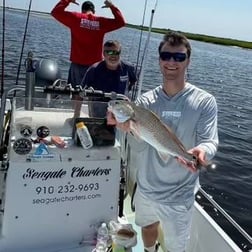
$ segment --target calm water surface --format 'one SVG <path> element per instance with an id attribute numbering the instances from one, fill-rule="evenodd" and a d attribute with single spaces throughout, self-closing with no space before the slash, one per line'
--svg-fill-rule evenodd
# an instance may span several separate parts
<path id="1" fill-rule="evenodd" d="M 201 174 L 201 183 L 204 189 L 251 235 L 252 231 L 252 132 L 252 58 L 252 51 L 239 48 L 223 46 L 199 42 L 191 41 L 193 51 L 188 76 L 190 82 L 210 92 L 216 97 L 219 109 L 219 131 L 220 145 L 215 160 L 218 168 L 214 171 Z M 36 58 L 45 58 L 56 59 L 62 71 L 62 77 L 66 78 L 69 65 L 70 35 L 68 30 L 49 16 L 45 16 L 32 14 L 30 18 L 23 58 L 27 56 L 28 51 L 32 50 Z M 5 70 L 6 78 L 5 85 L 15 84 L 16 78 L 26 18 L 23 12 L 6 11 Z M 157 50 L 162 34 L 152 34 L 150 45 L 147 56 L 143 86 L 144 91 L 154 87 L 162 82 L 158 66 L 158 57 Z M 138 44 L 140 32 L 132 29 L 123 28 L 118 31 L 107 34 L 106 39 L 119 39 L 123 46 L 122 57 L 127 60 L 136 63 Z M 143 33 L 143 43 L 146 39 L 147 35 Z M 24 80 L 24 73 L 19 76 Z M 21 71 L 25 71 L 23 65 Z"/>

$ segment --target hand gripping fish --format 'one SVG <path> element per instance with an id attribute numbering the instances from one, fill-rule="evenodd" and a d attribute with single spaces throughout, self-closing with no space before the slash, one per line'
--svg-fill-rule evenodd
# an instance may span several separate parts
<path id="1" fill-rule="evenodd" d="M 143 107 L 138 106 L 131 102 L 123 100 L 113 100 L 108 103 L 108 110 L 112 112 L 117 122 L 122 123 L 127 122 L 125 121 L 130 120 L 130 130 L 136 138 L 139 138 L 143 140 L 148 143 L 156 149 L 161 159 L 166 163 L 171 156 L 175 157 L 187 166 L 194 170 L 199 169 L 199 163 L 197 157 L 190 153 L 188 153 L 184 146 L 181 142 L 172 131 L 169 127 L 162 122 L 155 113 Z"/>

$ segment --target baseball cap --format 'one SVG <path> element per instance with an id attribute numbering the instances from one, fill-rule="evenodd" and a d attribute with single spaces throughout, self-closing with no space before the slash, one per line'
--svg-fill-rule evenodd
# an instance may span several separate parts
<path id="1" fill-rule="evenodd" d="M 85 1 L 84 3 L 83 1 L 82 8 L 82 12 L 91 11 L 94 13 L 95 13 L 95 8 L 94 4 L 90 1 Z"/>

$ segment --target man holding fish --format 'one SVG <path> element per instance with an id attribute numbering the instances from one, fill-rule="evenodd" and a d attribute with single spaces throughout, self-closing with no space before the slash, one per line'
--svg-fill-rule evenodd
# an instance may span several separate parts
<path id="1" fill-rule="evenodd" d="M 144 155 L 143 165 L 137 170 L 137 187 L 135 195 L 136 224 L 142 227 L 142 238 L 146 252 L 156 252 L 159 226 L 160 225 L 164 234 L 164 245 L 169 252 L 185 252 L 186 244 L 189 239 L 194 199 L 194 190 L 198 180 L 200 166 L 206 166 L 216 153 L 218 144 L 217 119 L 217 106 L 215 98 L 210 94 L 186 81 L 186 71 L 190 62 L 191 50 L 190 43 L 184 35 L 176 32 L 168 32 L 164 37 L 158 48 L 160 69 L 163 76 L 163 84 L 141 95 L 134 104 L 130 102 L 120 101 L 110 101 L 107 118 L 109 124 L 114 124 L 123 131 L 131 132 L 136 138 L 144 140 L 146 146 L 143 150 Z"/>

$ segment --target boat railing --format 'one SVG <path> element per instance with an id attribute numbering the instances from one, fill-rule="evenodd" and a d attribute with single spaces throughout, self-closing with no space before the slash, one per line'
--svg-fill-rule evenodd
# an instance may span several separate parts
<path id="1" fill-rule="evenodd" d="M 243 251 L 252 251 L 251 249 L 252 247 L 252 239 L 250 235 L 230 216 L 212 197 L 212 196 L 208 194 L 205 190 L 200 187 L 198 191 L 198 193 L 202 195 L 211 205 L 214 209 L 214 212 L 222 213 L 221 214 L 234 229 L 240 234 L 241 238 L 240 240 L 242 244 L 239 244 L 239 246 L 242 246 L 244 250 L 245 248 L 248 249 Z M 204 203 L 200 202 L 198 203 L 206 210 L 204 206 Z M 196 199 L 201 199 L 201 196 L 197 194 Z M 228 234 L 228 235 L 232 236 L 229 234 Z"/>
<path id="2" fill-rule="evenodd" d="M 56 85 L 54 84 L 43 87 L 35 86 L 35 92 L 44 93 L 44 99 L 47 99 L 48 104 L 51 99 L 51 94 L 56 95 L 67 95 L 71 99 L 72 95 L 78 94 L 80 97 L 90 99 L 88 100 L 96 99 L 100 100 L 105 99 L 103 100 L 118 99 L 124 99 L 122 100 L 128 99 L 127 96 L 113 92 L 109 93 L 99 90 L 95 90 L 91 88 L 85 89 L 80 86 L 76 86 L 74 89 L 70 84 L 66 84 L 64 80 L 55 80 Z M 6 89 L 2 96 L 1 102 L 0 119 L 0 141 L 2 145 L 3 135 L 4 116 L 6 112 L 6 102 L 7 98 L 13 93 L 17 91 L 24 91 L 25 93 L 23 97 L 26 97 L 25 102 L 25 106 L 27 110 L 32 110 L 33 106 L 32 102 L 34 97 L 34 91 L 29 92 L 30 88 L 26 86 L 19 85 L 15 86 Z M 60 85 L 63 83 L 65 85 Z"/>

